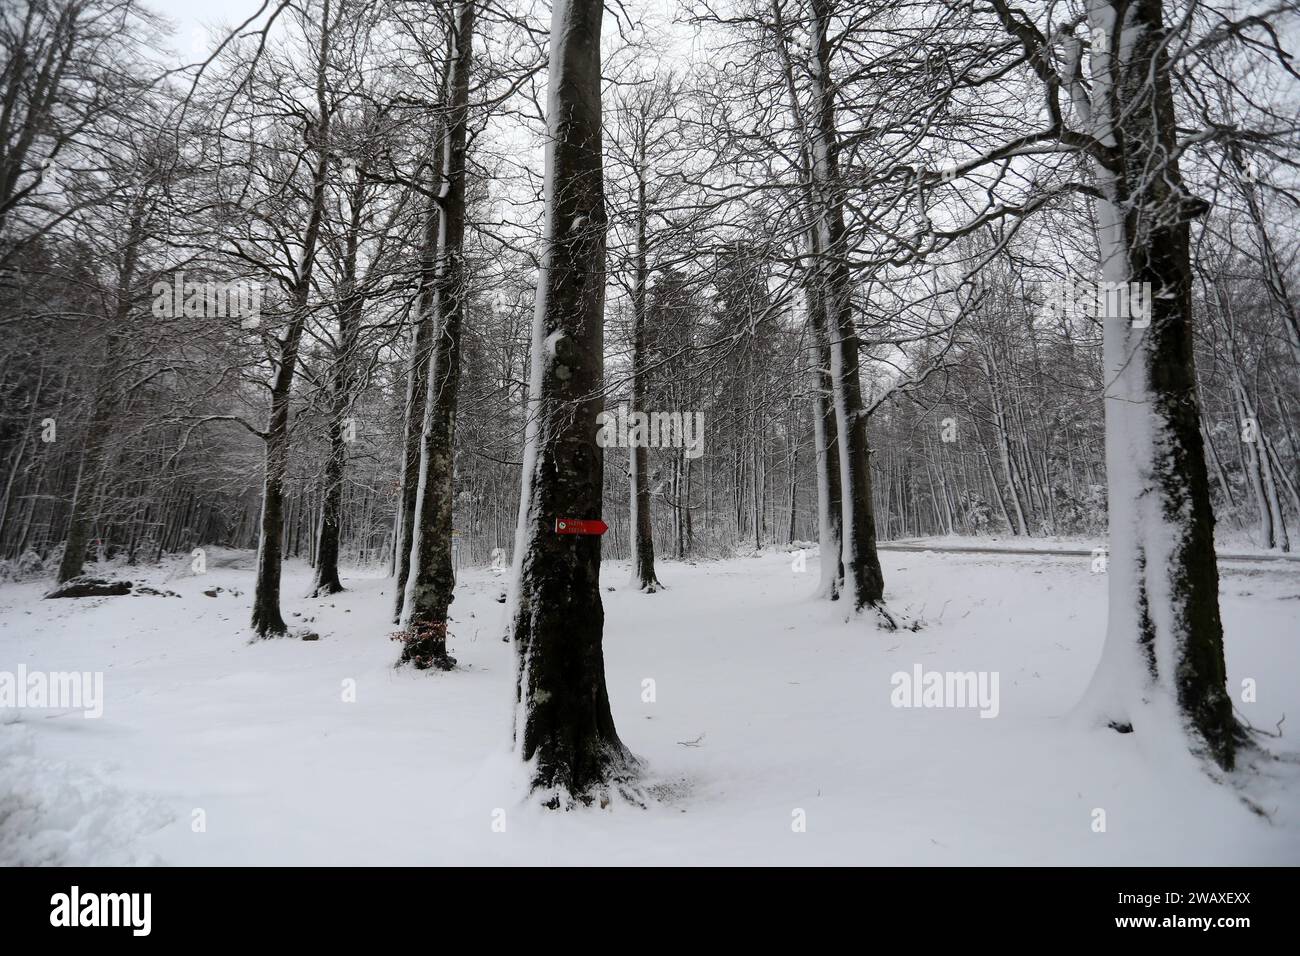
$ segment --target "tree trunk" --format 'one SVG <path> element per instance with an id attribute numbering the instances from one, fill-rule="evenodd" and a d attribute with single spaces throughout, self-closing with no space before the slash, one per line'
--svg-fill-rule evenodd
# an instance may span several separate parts
<path id="1" fill-rule="evenodd" d="M 0 497 L 0 547 L 6 539 L 3 531 L 8 523 L 15 484 L 23 464 L 36 420 L 36 410 L 40 406 L 46 373 L 46 366 L 42 360 L 38 381 L 28 400 L 29 404 L 28 416 L 19 443 L 11 453 L 5 467 L 6 473 L 4 494 Z M 4 553 L 1 546 L 0 554 Z"/>
<path id="2" fill-rule="evenodd" d="M 682 494 L 680 498 L 680 509 L 682 514 L 683 534 L 683 547 L 678 557 L 683 560 L 690 556 L 693 551 L 693 533 L 691 503 L 691 494 L 693 459 L 685 458 L 685 474 Z"/>
<path id="3" fill-rule="evenodd" d="M 448 116 L 444 140 L 438 265 L 434 291 L 436 322 L 428 368 L 418 484 L 401 633 L 404 646 L 400 663 L 411 663 L 419 669 L 452 669 L 456 661 L 447 654 L 448 609 L 454 598 L 455 574 L 453 554 L 454 464 L 455 436 L 461 367 L 461 347 L 466 281 L 463 248 L 465 221 L 468 105 L 476 0 L 458 6 L 455 51 L 448 81 Z"/>
<path id="4" fill-rule="evenodd" d="M 811 335 L 810 351 L 813 377 L 815 466 L 817 482 L 818 528 L 820 567 L 819 595 L 828 600 L 838 600 L 844 584 L 843 547 L 841 530 L 842 512 L 838 442 L 831 372 L 830 340 L 824 299 L 818 278 L 821 254 L 819 197 L 816 188 L 811 131 L 801 106 L 795 81 L 795 72 L 779 0 L 774 0 L 772 10 L 789 104 L 801 137 L 800 159 L 804 170 L 804 201 L 808 222 L 807 241 L 810 264 L 805 280 L 805 312 Z"/>
<path id="5" fill-rule="evenodd" d="M 279 367 L 273 380 L 268 427 L 265 433 L 265 470 L 255 586 L 251 625 L 257 635 L 264 638 L 282 635 L 288 631 L 280 611 L 280 586 L 284 540 L 284 485 L 287 468 L 289 437 L 289 409 L 292 385 L 301 337 L 306 318 L 306 290 L 304 286 L 280 348 Z"/>
<path id="6" fill-rule="evenodd" d="M 356 361 L 356 350 L 364 304 L 364 294 L 358 287 L 357 268 L 365 184 L 365 165 L 358 169 L 356 182 L 352 186 L 351 213 L 342 267 L 341 300 L 338 310 L 338 338 L 335 349 L 330 386 L 330 417 L 327 429 L 329 448 L 322 479 L 320 516 L 313 554 L 315 573 L 312 596 L 321 596 L 338 593 L 344 589 L 339 577 L 338 566 L 344 473 L 347 461 L 346 417 L 352 401 L 352 363 Z"/>
<path id="7" fill-rule="evenodd" d="M 439 202 L 430 197 L 424 213 L 424 233 L 421 254 L 421 286 L 417 306 L 418 314 L 412 337 L 404 415 L 403 453 L 397 516 L 394 528 L 394 600 L 393 623 L 401 623 L 411 559 L 411 550 L 417 507 L 429 358 L 434 327 L 434 303 L 440 223 Z M 443 176 L 445 131 L 438 131 L 429 167 L 429 189 L 439 188 Z M 445 104 L 450 67 L 448 59 L 442 82 L 442 99 Z"/>
<path id="8" fill-rule="evenodd" d="M 597 441 L 597 417 L 603 410 L 603 319 L 606 221 L 602 178 L 600 35 L 602 0 L 572 0 L 553 6 L 549 68 L 545 246 L 540 270 L 533 330 L 528 424 L 517 539 L 512 635 L 517 656 L 515 751 L 528 767 L 530 791 L 553 807 L 607 800 L 610 787 L 631 782 L 637 762 L 616 735 L 605 681 L 602 646 L 604 616 L 599 585 L 601 547 L 598 535 L 557 535 L 558 518 L 599 519 L 603 481 L 603 450 Z"/>
<path id="9" fill-rule="evenodd" d="M 1160 0 L 1095 1 L 1088 12 L 1092 35 L 1108 37 L 1110 53 L 1093 45 L 1091 97 L 1076 84 L 1074 100 L 1102 146 L 1094 154 L 1094 169 L 1102 198 L 1096 205 L 1104 281 L 1132 290 L 1130 283 L 1149 283 L 1147 327 L 1134 323 L 1128 309 L 1107 308 L 1103 321 L 1107 468 L 1110 538 L 1108 630 L 1102 658 L 1084 706 L 1121 731 L 1147 732 L 1152 725 L 1181 725 L 1196 751 L 1207 752 L 1222 768 L 1231 770 L 1242 734 L 1227 694 L 1211 506 L 1194 369 L 1188 221 L 1205 207 L 1186 194 L 1178 171 L 1176 130 Z"/>
<path id="10" fill-rule="evenodd" d="M 647 134 L 643 125 L 637 158 L 637 240 L 633 300 L 633 312 L 631 406 L 629 413 L 645 412 L 648 373 L 646 369 L 647 335 L 647 224 L 644 139 Z M 655 568 L 648 476 L 648 450 L 643 443 L 632 442 L 629 451 L 629 497 L 630 515 L 629 526 L 632 537 L 633 584 L 646 593 L 654 593 L 663 587 L 658 580 Z"/>
<path id="11" fill-rule="evenodd" d="M 81 574 L 91 536 L 91 527 L 109 426 L 114 404 L 108 393 L 110 372 L 106 369 L 96 395 L 93 412 L 88 426 L 73 492 L 64 549 L 57 575 L 57 582 L 61 584 Z"/>
<path id="12" fill-rule="evenodd" d="M 93 410 L 86 432 L 71 505 L 65 546 L 57 576 L 58 583 L 63 583 L 81 574 L 90 537 L 111 426 L 117 410 L 116 390 L 113 381 L 120 350 L 120 341 L 130 314 L 139 247 L 143 239 L 143 208 L 137 203 L 130 223 L 128 236 L 117 278 L 116 301 L 105 340 L 104 359 L 93 400 Z"/>
<path id="13" fill-rule="evenodd" d="M 1260 205 L 1257 186 L 1253 178 L 1247 174 L 1247 168 L 1239 143 L 1229 143 L 1228 153 L 1239 176 L 1239 186 L 1246 200 L 1247 210 L 1256 231 L 1261 261 L 1264 268 L 1265 285 L 1281 316 L 1295 369 L 1300 369 L 1300 318 L 1286 278 L 1286 273 L 1280 262 L 1276 249 L 1268 232 L 1265 218 Z"/>
<path id="14" fill-rule="evenodd" d="M 1007 479 L 1007 493 L 1014 511 L 1015 524 L 1012 529 L 1013 533 L 1022 536 L 1029 536 L 1029 527 L 1022 504 L 1015 466 L 1011 452 L 1007 429 L 1007 418 L 1001 395 L 1000 378 L 997 374 L 995 360 L 991 358 L 984 364 L 994 416 L 993 425 L 998 447 L 999 456 Z"/>
<path id="15" fill-rule="evenodd" d="M 1211 434 L 1203 420 L 1201 426 L 1202 440 L 1204 445 L 1209 451 L 1210 461 L 1213 465 L 1217 481 L 1226 506 L 1231 514 L 1235 506 L 1235 500 L 1221 460 Z"/>
<path id="16" fill-rule="evenodd" d="M 285 335 L 279 342 L 278 366 L 272 381 L 268 427 L 264 434 L 266 444 L 265 470 L 256 575 L 251 625 L 257 635 L 264 638 L 283 635 L 287 630 L 280 611 L 280 584 L 283 554 L 284 483 L 288 465 L 290 399 L 302 335 L 309 313 L 308 304 L 320 231 L 324 214 L 328 157 L 329 114 L 325 98 L 325 63 L 330 40 L 329 0 L 326 0 L 322 21 L 316 95 L 319 114 L 318 141 L 309 144 L 317 149 L 310 208 L 290 303 L 290 319 Z"/>
<path id="17" fill-rule="evenodd" d="M 800 426 L 797 408 L 792 405 L 790 409 L 790 420 L 787 432 L 787 516 L 788 520 L 785 539 L 787 545 L 792 545 L 796 539 L 798 471 L 798 434 Z"/>
<path id="18" fill-rule="evenodd" d="M 810 131 L 814 187 L 819 200 L 820 278 L 830 340 L 830 364 L 836 422 L 840 472 L 844 582 L 855 612 L 871 605 L 879 611 L 883 625 L 891 628 L 897 625 L 883 607 L 884 585 L 876 544 L 865 412 L 861 394 L 858 335 L 854 324 L 847 256 L 847 232 L 844 224 L 842 185 L 839 181 L 837 136 L 830 69 L 829 22 L 831 18 L 830 0 L 812 0 L 812 46 L 810 85 L 813 95 Z"/>

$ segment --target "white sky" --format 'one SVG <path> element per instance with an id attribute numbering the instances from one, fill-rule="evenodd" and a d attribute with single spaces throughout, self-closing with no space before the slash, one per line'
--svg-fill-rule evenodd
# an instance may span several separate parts
<path id="1" fill-rule="evenodd" d="M 187 59 L 197 54 L 208 54 L 213 44 L 209 42 L 214 27 L 233 27 L 254 14 L 263 4 L 259 0 L 144 0 L 149 8 L 173 21 L 177 29 L 169 44 Z M 670 31 L 672 35 L 670 55 L 686 56 L 693 45 L 691 28 L 685 25 L 669 26 L 670 22 L 681 6 L 681 0 L 624 0 L 626 14 Z M 611 5 L 607 3 L 605 33 L 615 35 L 617 31 Z M 260 22 L 278 5 L 279 0 L 269 0 Z"/>
<path id="2" fill-rule="evenodd" d="M 148 7 L 171 20 L 178 27 L 169 44 L 182 54 L 189 55 L 209 50 L 207 27 L 234 26 L 253 14 L 261 4 L 260 0 L 204 0 L 200 3 L 193 0 L 145 0 Z M 267 10 L 272 9 L 277 0 L 271 0 Z"/>

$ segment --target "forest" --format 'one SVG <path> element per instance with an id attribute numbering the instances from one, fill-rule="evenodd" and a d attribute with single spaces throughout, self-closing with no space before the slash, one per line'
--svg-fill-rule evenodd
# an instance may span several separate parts
<path id="1" fill-rule="evenodd" d="M 956 738 L 1019 719 L 1012 671 L 1059 669 L 1059 683 L 1033 704 L 1077 717 L 1097 765 L 1112 748 L 1165 755 L 1206 813 L 1269 817 L 1297 784 L 1272 767 L 1300 661 L 1293 545 L 1300 545 L 1300 7 L 1291 0 L 551 0 L 233 0 L 210 14 L 167 0 L 3 0 L 0 4 L 0 667 L 100 673 L 104 723 L 145 693 L 249 671 L 289 681 L 302 655 L 329 654 L 329 686 L 379 687 L 401 704 L 357 733 L 358 748 L 418 722 L 482 722 L 518 797 L 548 810 L 689 804 L 704 772 L 677 766 L 727 739 L 689 721 L 652 745 L 638 715 L 669 690 L 647 658 L 657 648 L 717 712 L 767 711 L 736 688 L 795 684 L 825 644 L 823 696 L 862 695 L 890 709 L 889 670 L 906 685 L 891 720 L 939 720 L 908 708 L 977 708 Z M 1281 837 L 1241 839 L 1217 858 L 1300 860 L 1300 820 L 1276 819 Z M 42 843 L 10 831 L 17 860 L 116 859 L 117 844 Z M 1075 653 L 1068 666 L 1035 661 L 1057 636 Z M 1131 848 L 1124 860 L 1177 858 L 1172 845 Z M 479 703 L 486 655 L 506 678 Z M 166 708 L 127 723 L 165 726 Z M 856 730 L 804 729 L 846 743 Z M 983 617 L 987 600 L 1021 609 Z"/>

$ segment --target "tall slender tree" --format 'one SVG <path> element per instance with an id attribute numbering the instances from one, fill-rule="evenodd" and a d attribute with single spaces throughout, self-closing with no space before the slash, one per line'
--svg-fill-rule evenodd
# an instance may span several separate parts
<path id="1" fill-rule="evenodd" d="M 440 224 L 440 195 L 444 166 L 446 109 L 439 111 L 438 125 L 432 137 L 433 145 L 423 171 L 426 178 L 426 204 L 423 213 L 423 230 L 420 249 L 420 284 L 416 304 L 416 320 L 411 331 L 403 421 L 402 457 L 399 473 L 399 495 L 394 527 L 394 623 L 400 623 L 405 602 L 417 508 L 429 359 L 434 329 Z M 439 102 L 445 106 L 454 51 L 449 49 L 442 59 Z"/>
<path id="2" fill-rule="evenodd" d="M 806 249 L 809 264 L 804 270 L 804 311 L 810 334 L 809 351 L 812 383 L 820 574 L 819 593 L 826 598 L 837 601 L 844 585 L 843 542 L 838 438 L 835 413 L 834 384 L 831 374 L 831 340 L 828 328 L 824 294 L 818 281 L 817 265 L 821 259 L 821 241 L 819 200 L 815 187 L 809 127 L 798 91 L 795 61 L 790 48 L 790 37 L 784 14 L 784 0 L 772 0 L 772 25 L 784 86 L 799 143 L 799 171 L 806 226 Z"/>
<path id="3" fill-rule="evenodd" d="M 367 160 L 357 164 L 354 180 L 347 187 L 347 221 L 344 232 L 338 302 L 334 305 L 337 318 L 337 336 L 333 344 L 328 388 L 326 433 L 327 453 L 322 477 L 320 518 L 316 544 L 312 596 L 323 596 L 344 591 L 339 572 L 340 529 L 345 466 L 347 461 L 348 427 L 347 415 L 352 401 L 357 347 L 365 300 L 358 273 L 358 263 L 366 190 Z"/>
<path id="4" fill-rule="evenodd" d="M 844 187 L 839 168 L 839 134 L 835 122 L 834 83 L 831 73 L 831 36 L 832 0 L 811 0 L 809 73 L 810 101 L 808 132 L 810 144 L 813 189 L 817 203 L 818 259 L 817 270 L 822 306 L 825 311 L 840 474 L 842 556 L 845 595 L 856 612 L 868 606 L 876 609 L 885 627 L 895 627 L 894 619 L 884 607 L 884 581 L 877 548 L 872 496 L 866 414 L 862 398 L 859 338 L 854 321 L 847 231 L 844 220 Z"/>
<path id="5" fill-rule="evenodd" d="M 455 51 L 448 83 L 448 112 L 443 150 L 444 171 L 440 203 L 439 258 L 434 290 L 435 320 L 424 409 L 420 472 L 402 623 L 404 648 L 401 660 L 420 668 L 452 669 L 456 661 L 447 654 L 448 615 L 455 583 L 452 549 L 454 491 L 455 433 L 461 370 L 461 344 L 467 281 L 463 251 L 466 211 L 466 158 L 473 37 L 477 0 L 469 0 L 458 6 L 454 38 Z"/>
<path id="6" fill-rule="evenodd" d="M 251 626 L 259 637 L 275 637 L 288 632 L 280 610 L 280 587 L 283 557 L 284 498 L 289 455 L 291 395 L 304 331 L 311 312 L 310 298 L 324 217 L 330 162 L 329 138 L 334 104 L 328 81 L 332 31 L 331 0 L 324 0 L 315 52 L 314 97 L 317 115 L 305 128 L 305 146 L 311 156 L 307 214 L 298 257 L 291 278 L 286 282 L 288 318 L 283 334 L 276 337 L 268 423 L 263 435 L 266 451 L 256 575 Z"/>

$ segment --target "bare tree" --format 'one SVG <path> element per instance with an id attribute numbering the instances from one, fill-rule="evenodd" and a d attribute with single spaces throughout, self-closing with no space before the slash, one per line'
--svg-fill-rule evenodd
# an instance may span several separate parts
<path id="1" fill-rule="evenodd" d="M 529 414 L 516 549 L 511 635 L 517 655 L 515 752 L 529 766 L 529 787 L 551 806 L 607 800 L 610 789 L 631 781 L 636 761 L 618 738 L 610 709 L 601 648 L 604 620 L 599 584 L 601 544 L 598 535 L 557 533 L 562 519 L 600 519 L 604 454 L 597 440 L 597 417 L 603 406 L 603 317 L 606 225 L 602 181 L 600 37 L 603 8 L 600 0 L 569 0 L 553 6 L 547 107 L 546 224 L 533 330 Z"/>
<path id="2" fill-rule="evenodd" d="M 449 73 L 446 130 L 442 151 L 444 166 L 439 219 L 439 256 L 434 288 L 434 327 L 425 398 L 419 482 L 416 498 L 410 559 L 402 617 L 404 647 L 402 660 L 421 668 L 451 669 L 455 663 L 446 650 L 448 617 L 455 581 L 452 551 L 454 445 L 461 370 L 461 343 L 467 280 L 463 253 L 466 211 L 466 144 L 476 0 L 459 4 L 453 43 L 455 51 Z"/>
<path id="3" fill-rule="evenodd" d="M 312 310 L 310 300 L 326 205 L 326 188 L 330 173 L 330 128 L 337 104 L 327 83 L 333 30 L 342 13 L 331 14 L 331 0 L 324 0 L 316 31 L 314 89 L 315 115 L 306 123 L 303 133 L 309 170 L 305 223 L 291 274 L 285 278 L 287 321 L 283 333 L 276 336 L 267 426 L 262 433 L 266 443 L 265 471 L 251 628 L 263 638 L 282 635 L 288 631 L 280 611 L 280 586 L 283 558 L 284 488 L 289 456 L 291 395 L 303 334 Z"/>

